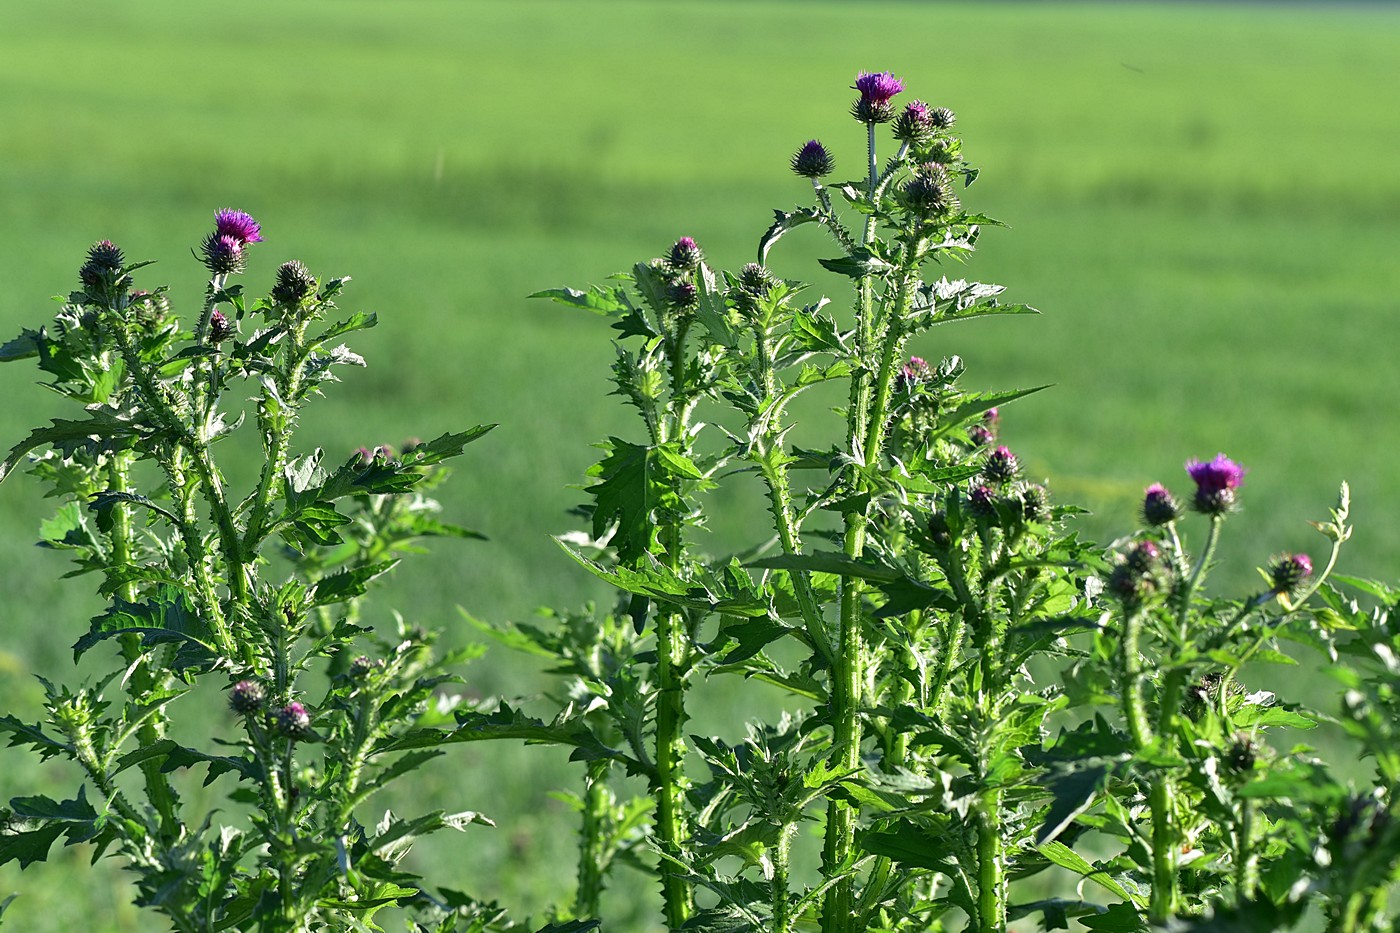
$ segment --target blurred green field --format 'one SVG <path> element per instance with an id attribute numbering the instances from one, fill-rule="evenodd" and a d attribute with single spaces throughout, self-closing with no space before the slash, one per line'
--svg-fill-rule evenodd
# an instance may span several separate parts
<path id="1" fill-rule="evenodd" d="M 1386 5 L 727 2 L 689 3 L 433 0 L 253 0 L 227 5 L 121 0 L 102 5 L 52 0 L 6 6 L 0 24 L 0 338 L 47 320 L 92 240 L 110 236 L 134 259 L 161 259 L 142 281 L 169 281 L 186 309 L 198 306 L 203 272 L 188 255 L 219 206 L 245 208 L 264 224 L 247 287 L 265 289 L 278 262 L 300 257 L 319 273 L 353 275 L 343 307 L 379 311 L 382 325 L 356 342 L 371 366 L 347 375 L 301 436 L 334 452 L 491 421 L 503 427 L 472 448 L 442 496 L 450 518 L 488 533 L 491 544 L 444 543 L 403 567 L 382 601 L 460 641 L 475 638 L 453 607 L 490 619 L 522 618 L 540 604 L 571 605 L 600 594 L 553 546 L 597 438 L 633 427 L 605 381 L 612 350 L 604 324 L 522 296 L 549 286 L 594 282 L 691 234 L 722 267 L 748 262 L 774 207 L 789 208 L 808 193 L 785 161 L 806 138 L 821 137 L 853 176 L 862 160 L 861 130 L 845 115 L 856 70 L 894 70 L 920 98 L 956 109 L 970 158 L 985 170 L 965 201 L 1006 221 L 963 275 L 1002 282 L 1046 314 L 939 330 L 912 349 L 924 356 L 963 355 L 972 387 L 1058 386 L 1004 411 L 1004 437 L 1061 499 L 1090 507 L 1086 532 L 1105 538 L 1131 530 L 1140 490 L 1155 479 L 1184 488 L 1183 460 L 1226 452 L 1249 467 L 1244 513 L 1230 521 L 1221 578 L 1243 586 L 1272 552 L 1321 547 L 1304 520 L 1323 517 L 1342 478 L 1351 481 L 1358 529 L 1342 568 L 1393 579 L 1400 552 L 1400 421 L 1394 351 L 1400 290 L 1400 113 L 1393 104 L 1400 10 Z M 482 809 L 502 824 L 434 849 L 437 879 L 530 910 L 568 891 L 569 817 L 543 794 L 563 756 L 495 747 L 438 761 L 409 805 Z M 31 545 L 44 506 L 27 476 L 0 486 L 0 581 L 7 609 L 0 652 L 0 701 L 26 719 L 38 715 L 31 672 L 64 675 L 71 643 L 95 605 L 85 583 L 61 583 L 62 559 Z M 144 930 L 115 869 L 80 875 L 81 855 L 26 872 L 0 868 L 0 894 L 24 891 L 7 916 L 19 930 Z M 0 445 L 62 409 L 25 364 L 0 368 Z M 0 750 L 0 798 L 73 782 L 14 750 Z M 473 692 L 529 693 L 538 683 L 528 666 L 496 655 L 473 672 Z M 800 230 L 779 247 L 778 271 L 802 277 L 828 244 Z M 648 906 L 624 890 L 609 930 L 630 930 Z M 734 497 L 736 540 L 752 502 Z M 827 276 L 818 282 L 841 300 L 843 283 Z"/>

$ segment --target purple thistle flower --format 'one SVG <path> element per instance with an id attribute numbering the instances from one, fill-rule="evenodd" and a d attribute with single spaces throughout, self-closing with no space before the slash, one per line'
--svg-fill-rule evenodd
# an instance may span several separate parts
<path id="1" fill-rule="evenodd" d="M 227 236 L 239 241 L 240 245 L 263 241 L 258 222 L 245 212 L 232 209 L 223 209 L 216 212 L 216 235 Z"/>
<path id="2" fill-rule="evenodd" d="M 237 713 L 246 715 L 256 712 L 261 709 L 266 697 L 265 690 L 261 684 L 255 681 L 245 680 L 237 682 L 230 690 L 229 697 L 230 708 Z"/>
<path id="3" fill-rule="evenodd" d="M 220 310 L 215 310 L 210 314 L 208 336 L 211 343 L 217 344 L 231 337 L 234 332 L 234 326 Z"/>
<path id="4" fill-rule="evenodd" d="M 1145 490 L 1142 507 L 1142 517 L 1149 526 L 1161 526 L 1173 521 L 1179 516 L 1180 512 L 1179 506 L 1169 490 L 1159 483 L 1154 483 Z"/>
<path id="5" fill-rule="evenodd" d="M 995 436 L 993 432 L 983 425 L 974 425 L 969 428 L 967 433 L 969 441 L 974 447 L 982 447 L 989 446 L 995 441 Z"/>
<path id="6" fill-rule="evenodd" d="M 1207 464 L 1197 460 L 1190 461 L 1185 465 L 1188 473 L 1196 484 L 1197 489 L 1193 504 L 1197 511 L 1213 516 L 1225 514 L 1233 506 L 1235 498 L 1234 490 L 1242 485 L 1245 469 L 1221 454 Z"/>
<path id="7" fill-rule="evenodd" d="M 793 171 L 798 175 L 815 179 L 831 173 L 834 167 L 834 161 L 830 153 L 820 141 L 813 139 L 804 144 L 792 158 L 790 163 Z"/>
<path id="8" fill-rule="evenodd" d="M 1005 446 L 999 446 L 987 457 L 983 467 L 983 474 L 989 481 L 1000 484 L 1009 482 L 1014 479 L 1019 470 L 1019 463 L 1014 454 Z"/>
<path id="9" fill-rule="evenodd" d="M 860 72 L 853 87 L 860 92 L 862 99 L 874 104 L 886 104 L 896 95 L 904 90 L 904 86 L 901 80 L 889 72 L 872 73 L 868 72 Z"/>
<path id="10" fill-rule="evenodd" d="M 685 236 L 678 239 L 672 247 L 668 258 L 669 264 L 678 269 L 690 270 L 699 266 L 703 259 L 703 253 L 693 238 Z"/>
<path id="11" fill-rule="evenodd" d="M 969 511 L 975 518 L 990 519 L 996 517 L 996 495 L 994 490 L 985 485 L 979 485 L 970 492 L 968 502 Z"/>
<path id="12" fill-rule="evenodd" d="M 688 309 L 694 307 L 698 301 L 698 289 L 694 283 L 686 281 L 679 281 L 670 286 L 668 293 L 668 297 L 674 307 L 678 309 Z"/>
<path id="13" fill-rule="evenodd" d="M 222 235 L 216 232 L 209 235 L 201 246 L 202 260 L 212 275 L 224 275 L 243 271 L 245 260 L 243 242 L 229 235 Z"/>
<path id="14" fill-rule="evenodd" d="M 895 391 L 901 393 L 910 392 L 913 387 L 927 378 L 930 368 L 926 360 L 916 356 L 910 356 L 909 360 L 902 368 L 895 381 Z"/>
<path id="15" fill-rule="evenodd" d="M 1305 554 L 1299 553 L 1284 556 L 1273 562 L 1270 568 L 1270 578 L 1274 592 L 1282 594 L 1295 592 L 1313 572 L 1312 560 Z"/>
<path id="16" fill-rule="evenodd" d="M 311 732 L 311 717 L 305 706 L 299 702 L 293 701 L 284 706 L 276 715 L 276 725 L 281 734 L 294 740 L 298 740 L 308 737 Z"/>
<path id="17" fill-rule="evenodd" d="M 983 413 L 982 418 L 983 423 L 989 427 L 998 424 L 1000 416 L 998 407 L 993 407 L 988 409 Z"/>
<path id="18" fill-rule="evenodd" d="M 887 72 L 876 73 L 862 72 L 858 74 L 854 88 L 858 90 L 861 96 L 852 104 L 851 113 L 859 122 L 870 124 L 888 123 L 895 115 L 891 98 L 903 90 L 903 83 L 892 74 Z"/>
<path id="19" fill-rule="evenodd" d="M 929 108 L 923 101 L 915 100 L 907 104 L 894 123 L 893 131 L 895 138 L 908 143 L 917 143 L 926 142 L 932 138 L 936 130 L 931 118 Z"/>

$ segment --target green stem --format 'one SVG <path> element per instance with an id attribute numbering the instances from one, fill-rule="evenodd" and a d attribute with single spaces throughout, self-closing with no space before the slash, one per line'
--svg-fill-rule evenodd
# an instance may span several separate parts
<path id="1" fill-rule="evenodd" d="M 977 815 L 978 882 L 978 895 L 979 933 L 1006 933 L 1006 896 L 1005 855 L 1003 845 L 1001 820 L 1002 792 L 1000 788 L 985 788 L 979 796 Z"/>
<path id="2" fill-rule="evenodd" d="M 1153 880 L 1148 919 L 1156 926 L 1166 925 L 1177 911 L 1179 902 L 1177 867 L 1177 840 L 1171 817 L 1171 803 L 1173 795 L 1172 781 L 1165 772 L 1154 777 L 1151 784 L 1149 799 L 1152 827 L 1152 852 Z"/>
<path id="3" fill-rule="evenodd" d="M 1136 750 L 1140 752 L 1152 744 L 1154 739 L 1143 697 L 1140 643 L 1143 615 L 1139 609 L 1133 609 L 1125 612 L 1119 650 L 1120 688 L 1124 719 Z"/>
<path id="4" fill-rule="evenodd" d="M 252 511 L 242 540 L 241 549 L 244 554 L 252 556 L 263 536 L 269 507 L 276 487 L 284 469 L 289 441 L 289 432 L 285 429 L 297 404 L 301 388 L 303 362 L 300 327 L 288 331 L 285 368 L 277 380 L 277 403 L 283 410 L 268 418 L 264 428 L 264 444 L 266 457 L 255 494 Z M 270 395 L 264 392 L 264 407 L 270 400 Z"/>
<path id="5" fill-rule="evenodd" d="M 578 919 L 597 918 L 600 913 L 600 898 L 605 886 L 604 877 L 604 826 L 609 804 L 606 781 L 608 764 L 605 760 L 590 763 L 585 779 L 578 871 L 578 886 L 573 907 L 573 915 Z"/>
<path id="6" fill-rule="evenodd" d="M 784 824 L 780 828 L 773 855 L 773 874 L 770 886 L 772 901 L 773 922 L 772 929 L 773 933 L 791 933 L 793 925 L 792 908 L 792 901 L 789 888 L 790 854 L 792 838 L 797 828 L 795 824 Z"/>
<path id="7" fill-rule="evenodd" d="M 1236 849 L 1234 854 L 1236 898 L 1237 902 L 1241 906 L 1253 897 L 1257 874 L 1257 866 L 1252 844 L 1255 809 L 1253 801 L 1243 797 L 1240 801 L 1240 813 L 1235 835 Z"/>

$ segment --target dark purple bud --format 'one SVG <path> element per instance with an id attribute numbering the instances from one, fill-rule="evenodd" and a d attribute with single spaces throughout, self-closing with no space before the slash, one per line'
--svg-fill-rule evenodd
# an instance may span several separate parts
<path id="1" fill-rule="evenodd" d="M 982 425 L 974 425 L 969 428 L 967 432 L 969 441 L 974 447 L 983 447 L 990 446 L 995 440 L 995 436 L 992 431 Z"/>
<path id="2" fill-rule="evenodd" d="M 831 173 L 834 168 L 834 160 L 824 145 L 816 139 L 806 142 L 791 159 L 792 170 L 798 175 L 815 179 Z"/>
<path id="3" fill-rule="evenodd" d="M 971 514 L 980 519 L 988 519 L 996 517 L 996 492 L 986 485 L 979 485 L 971 490 L 968 501 L 968 507 Z"/>
<path id="4" fill-rule="evenodd" d="M 677 309 L 688 309 L 694 307 L 698 300 L 698 288 L 690 281 L 679 281 L 672 284 L 668 291 L 668 298 Z"/>
<path id="5" fill-rule="evenodd" d="M 277 270 L 275 283 L 270 295 L 274 302 L 288 308 L 295 308 L 315 292 L 317 284 L 315 279 L 301 262 L 293 260 L 282 264 Z"/>
<path id="6" fill-rule="evenodd" d="M 671 266 L 676 269 L 683 270 L 692 270 L 699 266 L 703 259 L 703 253 L 693 238 L 687 236 L 679 238 L 672 247 L 668 259 Z"/>
<path id="7" fill-rule="evenodd" d="M 1143 500 L 1142 511 L 1143 520 L 1150 526 L 1161 526 L 1176 520 L 1180 514 L 1180 508 L 1171 493 L 1161 483 L 1154 483 L 1146 489 Z"/>
<path id="8" fill-rule="evenodd" d="M 201 247 L 201 255 L 206 268 L 214 275 L 225 275 L 242 271 L 245 264 L 243 242 L 231 236 L 213 233 L 206 238 Z"/>
<path id="9" fill-rule="evenodd" d="M 1160 548 L 1153 542 L 1149 540 L 1143 540 L 1136 543 L 1132 550 L 1126 555 L 1125 564 L 1138 574 L 1148 574 L 1157 570 L 1160 566 L 1161 554 Z"/>
<path id="10" fill-rule="evenodd" d="M 98 299 L 108 297 L 108 292 L 120 276 L 124 261 L 123 252 L 107 239 L 96 243 L 89 249 L 86 260 L 80 268 L 78 275 L 81 283 L 89 293 Z"/>
<path id="11" fill-rule="evenodd" d="M 265 690 L 261 684 L 255 681 L 245 680 L 237 682 L 229 691 L 229 705 L 234 712 L 243 715 L 255 713 L 261 709 L 266 699 Z"/>
<path id="12" fill-rule="evenodd" d="M 208 338 L 211 343 L 218 344 L 234 335 L 234 326 L 220 310 L 214 310 L 211 314 L 209 322 Z"/>
<path id="13" fill-rule="evenodd" d="M 1313 571 L 1312 563 L 1307 554 L 1298 553 L 1284 556 L 1277 559 L 1270 565 L 1270 579 L 1275 593 L 1286 594 L 1295 592 L 1311 575 Z"/>
<path id="14" fill-rule="evenodd" d="M 374 452 L 367 447 L 361 446 L 355 450 L 354 454 L 358 457 L 361 465 L 367 466 L 373 463 L 374 459 Z"/>
<path id="15" fill-rule="evenodd" d="M 1245 469 L 1221 453 L 1213 460 L 1207 463 L 1194 460 L 1188 462 L 1185 467 L 1198 488 L 1192 504 L 1198 512 L 1212 516 L 1225 514 L 1233 507 L 1235 500 L 1235 490 L 1242 485 Z"/>
<path id="16" fill-rule="evenodd" d="M 764 267 L 757 263 L 749 263 L 742 267 L 738 279 L 738 288 L 747 295 L 756 298 L 766 297 L 776 283 L 774 276 Z"/>
<path id="17" fill-rule="evenodd" d="M 1013 480 L 1019 472 L 1019 462 L 1013 453 L 1006 446 L 1000 446 L 987 456 L 983 466 L 983 475 L 988 481 L 999 484 L 1007 483 Z"/>
<path id="18" fill-rule="evenodd" d="M 896 377 L 894 389 L 898 393 L 909 393 L 920 383 L 927 379 L 930 372 L 929 364 L 922 358 L 912 355 Z"/>
<path id="19" fill-rule="evenodd" d="M 377 667 L 382 667 L 384 662 L 380 661 L 378 665 L 367 656 L 361 655 L 353 660 L 350 665 L 347 674 L 350 679 L 354 681 L 358 681 L 362 680 Z"/>
<path id="20" fill-rule="evenodd" d="M 993 427 L 999 423 L 1000 416 L 998 407 L 993 407 L 986 410 L 982 416 L 982 422 L 989 427 Z"/>
<path id="21" fill-rule="evenodd" d="M 936 130 L 930 117 L 930 110 L 923 101 L 916 100 L 907 104 L 894 123 L 893 132 L 896 139 L 912 144 L 921 144 L 931 139 Z"/>
<path id="22" fill-rule="evenodd" d="M 263 241 L 260 231 L 260 226 L 247 212 L 231 209 L 223 209 L 216 212 L 216 235 L 229 237 L 244 245 Z"/>
<path id="23" fill-rule="evenodd" d="M 308 737 L 311 733 L 311 716 L 303 704 L 293 701 L 279 710 L 276 716 L 276 725 L 279 732 L 284 736 L 295 741 Z"/>

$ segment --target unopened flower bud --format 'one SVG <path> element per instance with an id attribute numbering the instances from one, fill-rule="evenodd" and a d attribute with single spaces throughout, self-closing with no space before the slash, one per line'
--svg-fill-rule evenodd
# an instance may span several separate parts
<path id="1" fill-rule="evenodd" d="M 667 260 L 673 268 L 681 270 L 692 270 L 699 266 L 703 259 L 703 253 L 693 238 L 686 236 L 678 239 L 672 247 Z"/>
<path id="2" fill-rule="evenodd" d="M 1312 573 L 1313 569 L 1311 559 L 1305 554 L 1300 553 L 1284 556 L 1273 562 L 1270 568 L 1270 578 L 1274 592 L 1282 594 L 1289 594 L 1297 591 Z"/>
<path id="3" fill-rule="evenodd" d="M 211 343 L 218 344 L 234 335 L 234 326 L 220 310 L 215 310 L 211 313 L 209 321 L 208 338 Z"/>
<path id="4" fill-rule="evenodd" d="M 125 261 L 122 251 L 110 241 L 104 240 L 96 243 L 89 248 L 86 260 L 80 268 L 78 275 L 81 283 L 89 294 L 98 298 L 106 297 L 109 290 L 119 277 Z"/>
<path id="5" fill-rule="evenodd" d="M 294 260 L 282 264 L 277 270 L 275 282 L 270 294 L 274 302 L 285 307 L 294 308 L 315 292 L 317 282 L 304 264 Z"/>
<path id="6" fill-rule="evenodd" d="M 128 308 L 134 321 L 140 326 L 148 330 L 154 330 L 164 323 L 170 312 L 170 302 L 163 292 L 152 293 L 144 290 L 138 290 L 130 293 L 128 300 Z"/>
<path id="7" fill-rule="evenodd" d="M 1180 508 L 1171 493 L 1161 483 L 1154 483 L 1145 490 L 1142 507 L 1142 518 L 1147 525 L 1155 527 L 1165 525 L 1177 519 L 1180 514 Z"/>
<path id="8" fill-rule="evenodd" d="M 922 101 L 914 100 L 907 105 L 895 121 L 893 127 L 894 137 L 902 141 L 913 144 L 923 143 L 931 139 L 936 130 L 931 120 L 929 107 Z"/>
<path id="9" fill-rule="evenodd" d="M 968 501 L 968 507 L 971 514 L 978 518 L 987 519 L 996 517 L 996 492 L 986 485 L 979 485 L 971 490 Z"/>
<path id="10" fill-rule="evenodd" d="M 673 283 L 668 290 L 668 298 L 677 309 L 686 309 L 694 307 L 698 300 L 698 290 L 694 283 L 684 280 Z"/>
<path id="11" fill-rule="evenodd" d="M 911 356 L 896 377 L 895 391 L 902 394 L 912 391 L 914 387 L 928 378 L 931 368 L 925 359 L 915 356 Z"/>
<path id="12" fill-rule="evenodd" d="M 982 471 L 985 478 L 994 483 L 1006 483 L 1012 481 L 1019 471 L 1019 462 L 1013 453 L 1006 446 L 998 446 L 985 460 Z"/>
<path id="13" fill-rule="evenodd" d="M 1023 519 L 1028 522 L 1036 523 L 1048 521 L 1051 516 L 1049 501 L 1049 494 L 1045 487 L 1038 485 L 1030 485 L 1021 491 L 1020 497 L 1021 513 Z"/>
<path id="14" fill-rule="evenodd" d="M 243 271 L 245 265 L 244 242 L 231 236 L 212 233 L 206 238 L 201 247 L 201 257 L 207 269 L 214 275 L 225 275 Z"/>
<path id="15" fill-rule="evenodd" d="M 937 129 L 944 130 L 952 128 L 956 122 L 956 117 L 954 111 L 946 107 L 938 107 L 933 109 L 929 113 L 929 117 L 930 121 Z"/>
<path id="16" fill-rule="evenodd" d="M 982 425 L 974 425 L 969 428 L 967 432 L 969 441 L 974 447 L 981 447 L 990 446 L 995 440 L 995 436 L 992 431 Z"/>
<path id="17" fill-rule="evenodd" d="M 375 669 L 376 665 L 374 661 L 366 656 L 362 655 L 355 658 L 351 663 L 347 672 L 348 677 L 354 681 L 361 681 L 371 672 Z"/>
<path id="18" fill-rule="evenodd" d="M 228 700 L 231 709 L 238 714 L 245 715 L 255 713 L 261 709 L 266 699 L 266 693 L 264 688 L 258 681 L 244 680 L 236 683 L 230 690 Z"/>
<path id="19" fill-rule="evenodd" d="M 816 179 L 831 173 L 834 168 L 834 161 L 830 153 L 820 141 L 813 139 L 804 144 L 791 159 L 791 168 L 797 175 Z"/>
<path id="20" fill-rule="evenodd" d="M 1138 541 L 1128 554 L 1125 561 L 1126 565 L 1138 574 L 1148 574 L 1154 572 L 1160 564 L 1161 554 L 1160 548 L 1153 542 L 1148 540 Z"/>
<path id="21" fill-rule="evenodd" d="M 940 216 L 956 210 L 960 205 L 953 192 L 953 188 L 946 169 L 938 163 L 928 162 L 919 166 L 912 177 L 902 187 L 903 200 L 909 209 L 925 216 Z"/>
<path id="22" fill-rule="evenodd" d="M 932 141 L 924 148 L 920 150 L 920 156 L 927 162 L 935 163 L 947 166 L 952 164 L 958 160 L 958 150 L 952 141 L 940 138 Z"/>
<path id="23" fill-rule="evenodd" d="M 311 716 L 303 704 L 293 701 L 279 710 L 276 716 L 276 728 L 282 735 L 295 741 L 308 737 L 311 733 Z"/>

